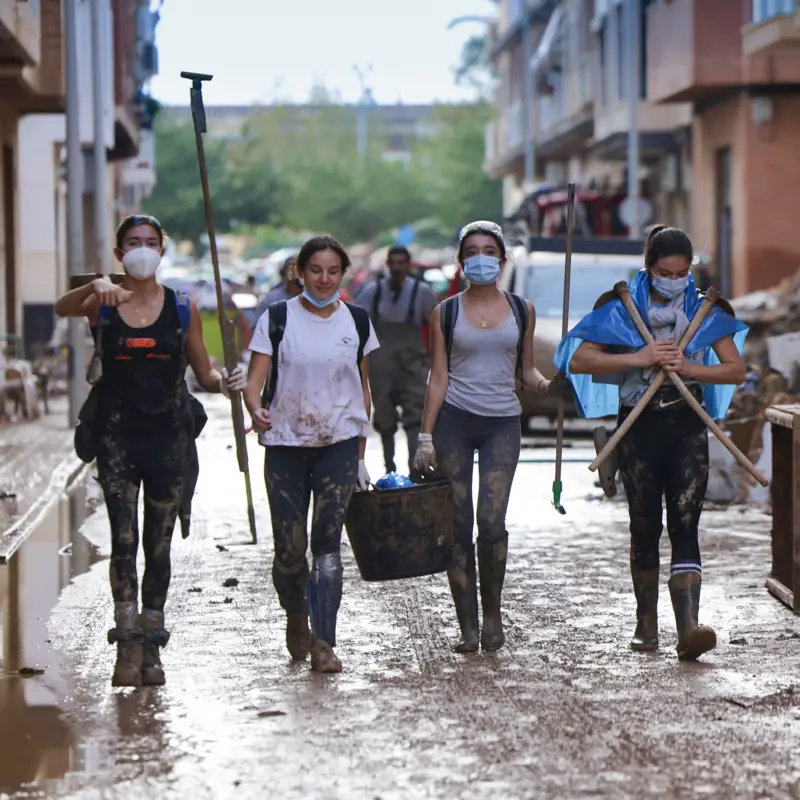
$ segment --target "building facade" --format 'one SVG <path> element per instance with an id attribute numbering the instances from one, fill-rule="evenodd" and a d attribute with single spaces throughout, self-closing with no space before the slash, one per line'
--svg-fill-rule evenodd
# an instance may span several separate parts
<path id="1" fill-rule="evenodd" d="M 512 213 L 532 187 L 523 186 L 525 147 L 524 110 L 529 109 L 536 182 L 564 186 L 568 181 L 617 196 L 626 192 L 630 91 L 637 92 L 641 155 L 640 190 L 653 204 L 652 220 L 680 226 L 690 232 L 698 249 L 710 255 L 714 283 L 729 297 L 772 286 L 800 267 L 800 245 L 793 234 L 789 210 L 800 167 L 796 152 L 800 138 L 800 13 L 797 0 L 639 0 L 641 24 L 638 36 L 640 70 L 630 77 L 626 59 L 631 40 L 625 9 L 628 0 L 528 0 L 530 28 L 526 30 L 524 0 L 501 0 L 499 17 L 492 31 L 490 52 L 498 77 L 495 98 L 497 117 L 487 128 L 485 170 L 504 179 L 505 212 Z M 531 36 L 532 98 L 525 103 L 524 36 Z"/>
<path id="2" fill-rule="evenodd" d="M 775 285 L 800 268 L 800 246 L 791 209 L 800 179 L 800 13 L 796 0 L 656 0 L 648 10 L 650 63 L 647 76 L 653 101 L 665 106 L 692 103 L 693 111 L 691 168 L 692 174 L 692 232 L 698 245 L 712 253 L 715 281 L 725 294 L 735 296 Z M 668 40 L 656 32 L 665 30 L 676 32 Z"/>

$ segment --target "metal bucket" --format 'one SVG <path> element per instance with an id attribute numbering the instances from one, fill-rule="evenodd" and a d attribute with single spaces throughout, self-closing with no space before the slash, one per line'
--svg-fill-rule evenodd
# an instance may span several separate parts
<path id="1" fill-rule="evenodd" d="M 411 487 L 387 490 L 374 489 L 353 494 L 346 516 L 345 526 L 361 576 L 367 582 L 387 581 L 422 576 L 444 572 L 450 564 L 453 540 L 453 503 L 450 479 L 435 479 Z"/>

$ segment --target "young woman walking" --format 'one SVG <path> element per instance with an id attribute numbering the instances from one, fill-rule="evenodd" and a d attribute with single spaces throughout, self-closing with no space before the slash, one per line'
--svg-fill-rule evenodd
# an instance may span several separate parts
<path id="1" fill-rule="evenodd" d="M 109 642 L 117 644 L 117 658 L 112 680 L 114 686 L 161 685 L 166 681 L 158 649 L 166 645 L 170 634 L 165 630 L 164 611 L 171 574 L 171 538 L 183 497 L 185 467 L 193 424 L 184 377 L 188 362 L 204 391 L 227 393 L 243 389 L 246 381 L 243 367 L 237 367 L 230 376 L 212 369 L 203 339 L 200 315 L 192 302 L 158 283 L 156 273 L 164 252 L 164 230 L 154 217 L 132 215 L 122 222 L 116 234 L 115 254 L 126 274 L 120 286 L 103 277 L 63 295 L 54 308 L 61 317 L 87 317 L 102 351 L 102 378 L 99 383 L 97 473 L 104 493 L 111 529 L 110 581 L 115 605 L 115 628 L 109 631 Z M 141 587 L 141 613 L 138 608 L 139 589 L 136 562 L 139 543 L 138 500 L 141 487 L 144 492 L 144 518 L 142 532 L 145 566 Z"/>
<path id="2" fill-rule="evenodd" d="M 453 563 L 447 573 L 462 635 L 455 652 L 475 652 L 479 645 L 491 652 L 503 646 L 505 640 L 501 615 L 501 599 L 508 549 L 505 517 L 521 445 L 520 404 L 515 391 L 518 377 L 525 388 L 547 395 L 571 388 L 564 380 L 547 381 L 534 364 L 535 310 L 530 302 L 499 290 L 496 285 L 506 261 L 506 248 L 499 225 L 479 220 L 461 230 L 458 260 L 470 287 L 433 310 L 430 323 L 432 365 L 414 468 L 424 470 L 433 467 L 452 480 L 455 509 Z M 477 505 L 478 555 L 483 622 L 480 638 L 473 525 L 475 516 L 472 493 L 474 451 L 479 453 L 479 492 Z"/>
<path id="3" fill-rule="evenodd" d="M 251 355 L 245 401 L 265 449 L 265 478 L 271 513 L 275 551 L 272 574 L 274 586 L 287 617 L 286 643 L 293 660 L 303 660 L 311 653 L 311 669 L 327 673 L 340 672 L 343 666 L 333 650 L 336 645 L 336 623 L 343 585 L 340 545 L 345 513 L 355 486 L 366 489 L 370 479 L 363 461 L 369 428 L 370 400 L 367 357 L 379 346 L 366 311 L 339 300 L 339 288 L 351 261 L 343 247 L 331 236 L 318 236 L 304 243 L 297 257 L 296 268 L 304 288 L 301 296 L 272 304 L 260 319 L 250 344 Z M 314 498 L 311 528 L 311 572 L 306 561 L 308 510 L 312 493 Z"/>
<path id="4" fill-rule="evenodd" d="M 630 281 L 630 292 L 656 341 L 641 348 L 622 345 L 622 341 L 642 341 L 620 301 L 602 297 L 598 308 L 576 326 L 560 347 L 556 361 L 574 375 L 619 376 L 619 423 L 624 420 L 661 370 L 681 375 L 687 386 L 715 419 L 724 417 L 735 386 L 745 381 L 745 366 L 733 335 L 742 340 L 747 328 L 734 320 L 731 306 L 720 300 L 684 353 L 676 346 L 702 301 L 690 271 L 694 255 L 691 241 L 682 230 L 656 225 L 648 236 L 644 256 L 645 268 Z M 714 629 L 698 623 L 702 569 L 698 537 L 699 522 L 708 482 L 709 464 L 708 433 L 704 424 L 670 382 L 665 382 L 618 446 L 620 469 L 630 513 L 630 566 L 637 606 L 637 624 L 630 648 L 638 652 L 658 649 L 659 542 L 663 528 L 662 496 L 666 504 L 667 526 L 672 550 L 669 589 L 678 630 L 677 654 L 680 660 L 694 660 L 717 645 Z M 577 384 L 579 403 L 583 393 Z"/>

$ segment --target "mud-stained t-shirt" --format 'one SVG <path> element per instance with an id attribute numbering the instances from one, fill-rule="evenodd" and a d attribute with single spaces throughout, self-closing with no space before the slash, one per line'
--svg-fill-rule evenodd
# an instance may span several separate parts
<path id="1" fill-rule="evenodd" d="M 265 445 L 321 447 L 356 437 L 369 436 L 369 421 L 364 404 L 361 376 L 357 365 L 358 335 L 351 312 L 342 302 L 330 317 L 324 318 L 307 311 L 297 297 L 287 301 L 287 323 L 278 354 L 278 378 L 270 410 L 272 430 L 260 435 L 260 442 Z M 259 318 L 250 345 L 250 351 L 273 356 L 269 335 L 269 310 Z M 380 347 L 371 323 L 370 336 L 364 347 L 365 356 Z"/>

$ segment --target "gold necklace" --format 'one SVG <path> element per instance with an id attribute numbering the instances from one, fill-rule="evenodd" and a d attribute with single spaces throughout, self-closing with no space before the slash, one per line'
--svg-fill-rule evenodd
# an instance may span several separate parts
<path id="1" fill-rule="evenodd" d="M 148 317 L 131 301 L 128 302 L 139 317 L 139 321 L 141 325 L 146 325 L 149 321 Z M 159 289 L 158 293 L 154 299 L 149 305 L 149 309 L 154 308 L 156 304 L 160 299 L 163 293 L 163 289 Z"/>
<path id="2" fill-rule="evenodd" d="M 498 294 L 495 298 L 489 305 L 486 309 L 484 313 L 481 313 L 480 307 L 476 304 L 474 300 L 470 300 L 473 307 L 478 314 L 481 320 L 481 324 L 480 325 L 481 329 L 487 329 L 487 324 L 486 317 L 492 309 L 499 299 L 500 295 Z"/>

